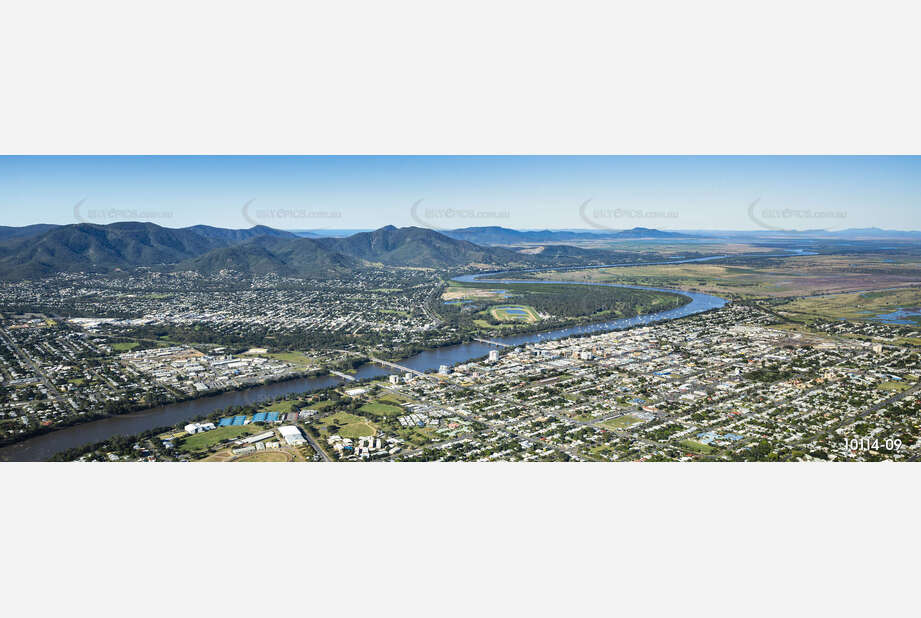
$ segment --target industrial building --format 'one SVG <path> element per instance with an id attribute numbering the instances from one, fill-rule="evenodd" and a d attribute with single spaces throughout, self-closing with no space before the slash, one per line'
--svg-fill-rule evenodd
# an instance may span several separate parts
<path id="1" fill-rule="evenodd" d="M 292 425 L 279 426 L 278 430 L 281 435 L 288 445 L 299 445 L 305 443 L 306 441 L 301 432 L 300 429 Z"/>

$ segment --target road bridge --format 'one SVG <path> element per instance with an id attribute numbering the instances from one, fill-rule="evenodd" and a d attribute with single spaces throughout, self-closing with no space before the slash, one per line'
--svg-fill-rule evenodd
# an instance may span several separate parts
<path id="1" fill-rule="evenodd" d="M 400 370 L 400 371 L 407 372 L 414 374 L 418 376 L 424 376 L 425 374 L 417 370 L 413 369 L 394 363 L 373 357 L 370 357 L 370 360 L 375 363 L 388 367 Z"/>
<path id="2" fill-rule="evenodd" d="M 478 338 L 473 338 L 474 341 L 497 346 L 502 347 L 515 347 L 511 345 L 489 340 Z"/>

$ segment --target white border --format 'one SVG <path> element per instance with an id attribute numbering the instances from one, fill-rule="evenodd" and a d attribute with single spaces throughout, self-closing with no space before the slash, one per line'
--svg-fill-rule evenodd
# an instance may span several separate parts
<path id="1" fill-rule="evenodd" d="M 216 464 L 4 464 L 0 469 L 4 490 L 3 530 L 7 533 L 0 580 L 9 583 L 3 606 L 29 608 L 37 614 L 89 605 L 97 616 L 169 613 L 248 616 L 280 611 L 317 612 L 362 611 L 374 616 L 577 615 L 592 609 L 662 616 L 666 611 L 695 615 L 865 615 L 914 606 L 913 557 L 921 544 L 914 532 L 918 510 L 916 466 L 871 464 L 301 464 L 239 466 Z"/>
<path id="2" fill-rule="evenodd" d="M 918 3 L 885 0 L 870 5 L 826 0 L 753 2 L 703 0 L 603 3 L 575 0 L 566 4 L 475 0 L 445 7 L 423 0 L 249 3 L 162 1 L 148 8 L 117 1 L 90 0 L 78 3 L 55 1 L 5 6 L 0 28 L 4 96 L 0 97 L 0 151 L 9 154 L 787 154 L 916 154 L 920 143 L 918 66 Z"/>

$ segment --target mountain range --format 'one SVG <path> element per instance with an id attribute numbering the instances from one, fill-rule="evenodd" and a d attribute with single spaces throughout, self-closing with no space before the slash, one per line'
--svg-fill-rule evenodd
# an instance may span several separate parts
<path id="1" fill-rule="evenodd" d="M 141 267 L 169 270 L 192 270 L 206 275 L 228 270 L 254 275 L 273 273 L 294 276 L 327 277 L 341 275 L 359 268 L 375 265 L 416 267 L 455 267 L 477 264 L 492 266 L 527 266 L 541 260 L 498 247 L 482 247 L 466 241 L 453 239 L 428 229 L 387 227 L 342 238 L 306 238 L 287 232 L 265 227 L 235 230 L 203 226 L 173 229 L 149 223 L 126 222 L 103 225 L 81 223 L 7 234 L 0 238 L 0 276 L 4 279 L 34 279 L 62 272 L 105 272 L 128 271 Z"/>
<path id="2" fill-rule="evenodd" d="M 626 230 L 590 232 L 546 230 L 540 231 L 522 231 L 496 226 L 473 227 L 450 230 L 441 232 L 446 236 L 479 244 L 498 245 L 510 245 L 536 243 L 597 240 L 610 240 L 640 238 L 690 238 L 694 236 L 688 234 L 638 227 Z"/>
<path id="3" fill-rule="evenodd" d="M 243 273 L 259 275 L 273 273 L 287 276 L 316 277 L 339 276 L 363 267 L 375 265 L 402 267 L 458 267 L 474 264 L 497 266 L 532 264 L 534 259 L 505 249 L 478 246 L 468 242 L 449 238 L 431 230 L 413 227 L 401 228 L 387 226 L 372 232 L 359 233 L 343 238 L 310 238 L 280 239 L 263 236 L 244 243 L 218 249 L 179 264 L 176 269 L 191 270 L 204 274 L 211 274 L 227 269 Z"/>
<path id="4" fill-rule="evenodd" d="M 39 235 L 60 226 L 52 224 L 35 224 L 21 227 L 0 226 L 0 242 L 8 239 L 23 238 L 27 238 Z"/>
<path id="5" fill-rule="evenodd" d="M 276 275 L 317 278 L 337 277 L 372 266 L 454 268 L 474 266 L 499 268 L 592 265 L 632 262 L 657 256 L 599 248 L 586 248 L 557 243 L 567 240 L 626 238 L 701 238 L 688 235 L 641 228 L 608 234 L 568 231 L 523 232 L 500 227 L 468 228 L 442 233 L 419 227 L 398 228 L 391 226 L 341 237 L 310 237 L 262 226 L 238 230 L 201 225 L 175 229 L 148 223 L 126 222 L 109 224 L 35 225 L 22 228 L 0 227 L 0 280 L 34 279 L 64 272 L 112 273 L 129 271 L 142 267 L 166 271 L 194 271 L 207 276 L 229 270 L 245 275 Z M 850 236 L 880 235 L 882 230 L 852 230 Z M 892 233 L 889 238 L 913 239 L 912 233 Z"/>
<path id="6" fill-rule="evenodd" d="M 278 274 L 284 276 L 320 278 L 338 277 L 362 268 L 376 266 L 454 268 L 472 266 L 506 268 L 615 263 L 637 259 L 623 252 L 604 249 L 590 249 L 556 244 L 518 249 L 476 243 L 424 228 L 387 226 L 374 231 L 357 233 L 343 237 L 309 237 L 261 226 L 236 230 L 200 225 L 178 229 L 166 228 L 150 223 L 124 222 L 102 225 L 84 223 L 59 226 L 32 226 L 28 228 L 5 228 L 0 236 L 0 278 L 8 280 L 35 279 L 63 272 L 126 272 L 142 267 L 160 270 L 191 271 L 207 275 L 231 270 L 246 275 Z M 520 238 L 559 238 L 555 232 L 525 233 L 503 228 L 475 228 L 471 230 L 455 230 L 456 234 L 476 238 Z M 597 236 L 589 233 L 566 232 L 561 237 Z"/>
<path id="7" fill-rule="evenodd" d="M 125 222 L 102 225 L 84 223 L 52 227 L 45 230 L 30 229 L 31 234 L 8 234 L 0 242 L 0 275 L 5 279 L 28 279 L 46 276 L 60 272 L 107 272 L 131 269 L 142 266 L 165 266 L 203 255 L 211 251 L 256 238 L 273 237 L 280 238 L 297 238 L 292 234 L 265 227 L 258 227 L 247 230 L 227 230 L 205 226 L 176 229 L 166 228 L 150 223 Z"/>

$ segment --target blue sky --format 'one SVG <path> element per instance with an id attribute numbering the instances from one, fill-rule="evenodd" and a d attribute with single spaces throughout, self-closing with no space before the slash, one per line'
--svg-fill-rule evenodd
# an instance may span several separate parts
<path id="1" fill-rule="evenodd" d="M 756 217 L 792 229 L 867 227 L 921 230 L 921 157 L 570 156 L 398 157 L 363 156 L 349 157 L 288 156 L 34 157 L 0 156 L 0 225 L 148 220 L 171 228 L 200 224 L 237 228 L 260 224 L 289 229 L 374 228 L 386 225 L 425 225 L 436 228 L 499 225 L 521 229 L 608 227 L 618 229 L 640 226 L 664 229 L 761 229 L 749 215 L 749 205 L 757 199 Z"/>

